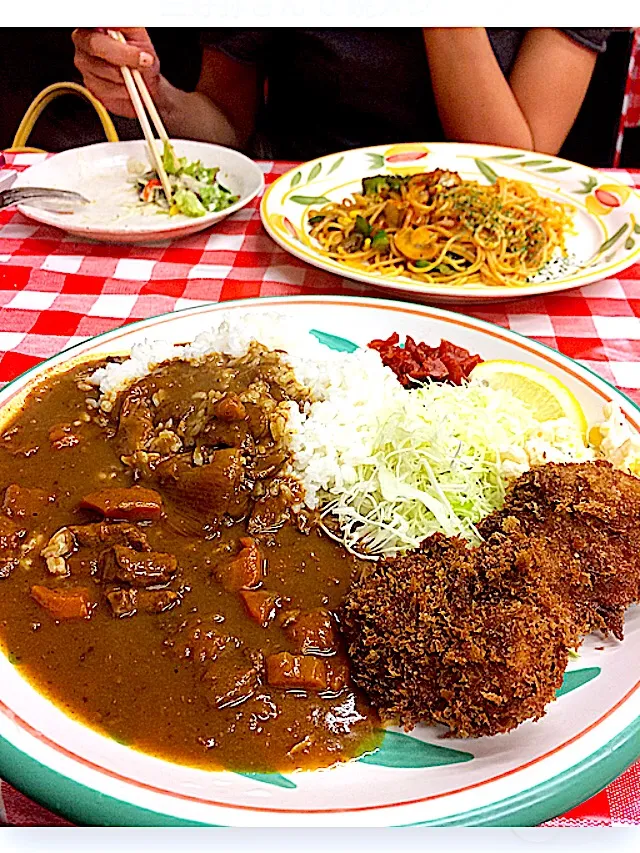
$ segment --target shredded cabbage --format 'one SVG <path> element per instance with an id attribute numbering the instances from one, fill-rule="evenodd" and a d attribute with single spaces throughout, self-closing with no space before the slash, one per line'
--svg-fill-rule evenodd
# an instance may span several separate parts
<path id="1" fill-rule="evenodd" d="M 477 541 L 476 522 L 503 504 L 507 478 L 514 475 L 513 465 L 517 464 L 518 472 L 528 469 L 527 443 L 540 433 L 540 424 L 529 407 L 507 390 L 491 389 L 482 382 L 459 385 L 430 383 L 407 392 L 401 405 L 397 405 L 380 421 L 369 459 L 355 467 L 355 476 L 351 485 L 333 489 L 326 493 L 323 514 L 328 531 L 333 527 L 327 516 L 332 516 L 341 528 L 340 538 L 350 550 L 372 555 L 390 555 L 415 547 L 425 538 L 437 532 Z M 562 447 L 549 446 L 565 460 L 584 458 L 588 453 L 578 429 L 571 431 L 572 424 L 558 421 L 562 426 Z"/>

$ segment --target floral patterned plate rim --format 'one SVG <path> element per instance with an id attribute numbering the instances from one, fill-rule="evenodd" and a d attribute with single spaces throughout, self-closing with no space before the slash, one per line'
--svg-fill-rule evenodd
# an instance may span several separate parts
<path id="1" fill-rule="evenodd" d="M 263 223 L 270 236 L 288 252 L 306 262 L 345 278 L 428 301 L 493 301 L 556 292 L 586 285 L 617 274 L 640 259 L 640 193 L 612 177 L 585 166 L 553 156 L 483 144 L 457 143 L 404 143 L 355 149 L 324 156 L 292 169 L 269 186 L 263 197 L 260 210 Z M 464 178 L 492 184 L 498 176 L 527 181 L 541 194 L 574 205 L 575 234 L 567 235 L 568 259 L 549 265 L 535 281 L 523 286 L 455 285 L 428 285 L 405 276 L 360 271 L 325 256 L 309 235 L 306 217 L 308 210 L 346 197 L 359 188 L 363 177 L 383 173 L 408 175 L 441 167 L 459 172 Z"/>
<path id="2" fill-rule="evenodd" d="M 208 771 L 171 763 L 131 748 L 78 722 L 38 692 L 25 676 L 10 649 L 0 650 L 0 775 L 29 796 L 76 823 L 102 825 L 215 825 L 265 827 L 436 825 L 530 825 L 540 823 L 580 803 L 608 784 L 640 755 L 640 686 L 636 663 L 640 650 L 640 606 L 627 612 L 624 643 L 594 635 L 585 640 L 578 659 L 571 661 L 557 699 L 540 722 L 527 722 L 505 735 L 471 740 L 443 739 L 441 729 L 420 727 L 410 733 L 388 730 L 380 750 L 363 758 L 316 772 L 253 774 Z M 347 351 L 395 331 L 433 344 L 444 338 L 489 358 L 524 360 L 557 376 L 576 394 L 589 420 L 598 418 L 606 401 L 615 401 L 637 429 L 640 422 L 640 409 L 598 376 L 558 352 L 487 322 L 440 309 L 388 300 L 352 297 L 266 297 L 197 307 L 136 322 L 79 343 L 26 372 L 0 391 L 0 413 L 6 416 L 37 379 L 82 357 L 121 353 L 145 338 L 184 343 L 231 314 L 277 313 L 331 347 Z"/>

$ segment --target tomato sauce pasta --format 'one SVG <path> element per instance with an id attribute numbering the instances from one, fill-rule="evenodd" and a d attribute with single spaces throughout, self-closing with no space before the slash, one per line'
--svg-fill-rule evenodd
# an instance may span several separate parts
<path id="1" fill-rule="evenodd" d="M 340 202 L 331 202 L 308 213 L 310 233 L 327 256 L 362 271 L 408 276 L 428 284 L 477 284 L 501 286 L 524 285 L 559 253 L 566 256 L 565 235 L 572 227 L 571 207 L 539 195 L 533 186 L 525 182 L 499 178 L 491 186 L 463 179 L 455 172 L 436 170 L 409 176 L 379 175 L 363 179 L 362 191 Z"/>

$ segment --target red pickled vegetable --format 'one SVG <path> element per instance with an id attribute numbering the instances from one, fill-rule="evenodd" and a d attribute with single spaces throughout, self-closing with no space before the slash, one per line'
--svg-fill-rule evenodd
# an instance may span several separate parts
<path id="1" fill-rule="evenodd" d="M 457 385 L 467 378 L 475 366 L 483 361 L 479 355 L 473 355 L 467 350 L 444 340 L 436 347 L 431 347 L 424 343 L 417 343 L 408 335 L 404 347 L 399 345 L 399 335 L 394 332 L 387 340 L 373 340 L 367 345 L 379 353 L 384 364 L 396 374 L 400 383 L 405 387 L 429 381 L 447 381 Z"/>

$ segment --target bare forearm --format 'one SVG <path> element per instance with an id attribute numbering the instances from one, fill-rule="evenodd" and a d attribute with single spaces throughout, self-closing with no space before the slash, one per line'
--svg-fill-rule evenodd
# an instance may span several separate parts
<path id="1" fill-rule="evenodd" d="M 205 95 L 199 92 L 185 92 L 172 86 L 165 78 L 160 78 L 157 105 L 169 134 L 176 137 L 212 142 L 231 147 L 239 147 L 240 141 L 235 129 L 221 110 Z"/>
<path id="2" fill-rule="evenodd" d="M 425 28 L 423 32 L 434 93 L 439 114 L 445 133 L 451 140 L 482 142 L 531 149 L 536 146 L 532 131 L 495 57 L 485 28 Z"/>

